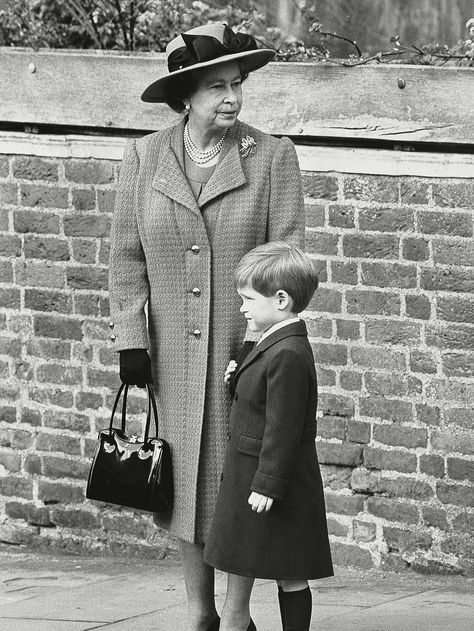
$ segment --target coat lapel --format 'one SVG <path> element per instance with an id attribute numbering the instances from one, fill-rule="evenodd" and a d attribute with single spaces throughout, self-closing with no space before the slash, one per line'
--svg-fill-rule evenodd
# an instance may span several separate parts
<path id="1" fill-rule="evenodd" d="M 200 215 L 200 210 L 185 175 L 184 166 L 183 129 L 184 131 L 185 119 L 172 130 L 169 144 L 165 148 L 158 161 L 156 170 L 153 181 L 153 187 L 180 204 L 193 211 L 195 214 Z"/>
<path id="2" fill-rule="evenodd" d="M 199 205 L 202 207 L 214 199 L 221 195 L 237 188 L 246 183 L 246 178 L 242 168 L 241 157 L 239 152 L 239 148 L 241 135 L 241 124 L 238 120 L 229 131 L 224 141 L 220 159 L 210 179 L 206 185 L 199 199 Z"/>
<path id="3" fill-rule="evenodd" d="M 301 320 L 299 322 L 286 326 L 276 331 L 264 339 L 261 343 L 256 345 L 244 360 L 241 366 L 237 368 L 235 375 L 235 383 L 236 383 L 242 372 L 252 364 L 257 358 L 261 354 L 281 340 L 291 336 L 307 336 L 307 330 L 305 321 Z"/>

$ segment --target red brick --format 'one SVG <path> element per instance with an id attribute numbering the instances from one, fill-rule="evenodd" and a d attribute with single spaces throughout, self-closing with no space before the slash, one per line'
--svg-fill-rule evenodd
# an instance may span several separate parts
<path id="1" fill-rule="evenodd" d="M 356 515 L 364 510 L 364 497 L 360 495 L 351 495 L 329 492 L 325 493 L 326 512 L 344 515 Z"/>
<path id="2" fill-rule="evenodd" d="M 18 204 L 18 184 L 10 184 L 0 183 L 0 204 L 4 205 L 5 204 Z"/>
<path id="3" fill-rule="evenodd" d="M 9 171 L 9 161 L 8 157 L 1 157 L 0 160 L 0 177 L 4 177 L 4 178 L 8 177 Z"/>
<path id="4" fill-rule="evenodd" d="M 390 527 L 383 527 L 383 535 L 389 549 L 396 550 L 402 552 L 410 552 L 417 551 L 421 549 L 430 549 L 432 542 L 432 538 L 430 534 L 419 529 L 412 531 Z"/>
<path id="5" fill-rule="evenodd" d="M 354 371 L 340 371 L 340 386 L 344 389 L 350 391 L 360 391 L 362 384 L 362 374 Z"/>
<path id="6" fill-rule="evenodd" d="M 20 449 L 20 450 L 29 448 L 33 442 L 33 434 L 28 431 L 12 428 L 0 428 L 0 446 L 7 447 L 14 449 Z"/>
<path id="7" fill-rule="evenodd" d="M 83 510 L 64 510 L 55 508 L 51 512 L 51 521 L 56 526 L 66 528 L 73 528 L 88 529 L 97 528 L 99 525 L 99 517 L 89 511 Z"/>
<path id="8" fill-rule="evenodd" d="M 474 242 L 471 240 L 469 241 L 457 239 L 456 240 L 444 239 L 441 240 L 433 239 L 432 243 L 433 253 L 433 259 L 435 264 L 443 264 L 459 266 L 459 265 L 472 266 L 474 265 Z"/>
<path id="9" fill-rule="evenodd" d="M 87 479 L 90 467 L 90 463 L 86 463 L 81 461 L 65 458 L 50 456 L 43 456 L 43 475 L 52 478 L 70 478 Z"/>
<path id="10" fill-rule="evenodd" d="M 348 441 L 357 443 L 366 444 L 370 442 L 371 431 L 371 427 L 369 423 L 362 422 L 353 420 L 347 420 L 347 437 Z"/>
<path id="11" fill-rule="evenodd" d="M 325 207 L 323 204 L 313 203 L 305 203 L 305 223 L 306 227 L 316 228 L 320 227 L 324 227 L 325 223 Z"/>
<path id="12" fill-rule="evenodd" d="M 350 357 L 353 363 L 358 366 L 365 366 L 373 369 L 390 370 L 397 372 L 403 372 L 406 368 L 406 359 L 404 353 L 384 348 L 382 353 L 380 348 L 376 346 L 352 346 L 350 349 Z"/>
<path id="13" fill-rule="evenodd" d="M 468 298 L 444 297 L 438 296 L 436 302 L 437 310 L 437 317 L 442 320 L 474 324 L 474 300 Z"/>
<path id="14" fill-rule="evenodd" d="M 81 455 L 80 439 L 73 437 L 64 435 L 52 434 L 41 432 L 36 436 L 36 448 L 38 451 L 59 452 L 70 455 Z"/>
<path id="15" fill-rule="evenodd" d="M 421 339 L 421 324 L 408 321 L 380 320 L 369 320 L 366 324 L 366 340 L 370 343 L 391 344 L 395 345 L 412 346 L 420 343 Z"/>
<path id="16" fill-rule="evenodd" d="M 310 346 L 312 346 L 314 357 L 317 364 L 343 365 L 347 365 L 347 349 L 345 346 L 336 344 L 315 343 Z"/>
<path id="17" fill-rule="evenodd" d="M 30 453 L 26 456 L 24 464 L 24 469 L 27 473 L 35 475 L 41 475 L 42 470 L 41 467 L 41 459 L 38 455 Z"/>
<path id="18" fill-rule="evenodd" d="M 47 339 L 34 338 L 28 342 L 27 349 L 28 356 L 29 355 L 50 360 L 61 359 L 69 360 L 71 356 L 71 343 L 68 341 L 62 341 L 56 340 L 54 341 Z"/>
<path id="19" fill-rule="evenodd" d="M 67 268 L 67 285 L 72 288 L 77 289 L 100 290 L 106 290 L 108 287 L 108 273 L 106 269 L 97 268 L 85 266 L 75 266 Z"/>
<path id="20" fill-rule="evenodd" d="M 0 337 L 0 354 L 9 356 L 13 358 L 18 358 L 21 356 L 22 348 L 22 342 L 19 338 L 5 337 Z"/>
<path id="21" fill-rule="evenodd" d="M 379 517 L 391 522 L 401 522 L 411 524 L 417 524 L 419 519 L 417 507 L 415 505 L 404 502 L 378 497 L 370 497 L 367 502 L 367 512 L 375 516 Z"/>
<path id="22" fill-rule="evenodd" d="M 327 523 L 328 527 L 328 531 L 330 535 L 341 537 L 345 537 L 348 535 L 349 529 L 347 525 L 342 524 L 336 520 L 328 517 Z"/>
<path id="23" fill-rule="evenodd" d="M 20 497 L 20 498 L 31 499 L 33 498 L 33 482 L 24 478 L 24 476 L 7 475 L 7 476 L 0 477 L 0 495 Z"/>
<path id="24" fill-rule="evenodd" d="M 391 373 L 367 372 L 365 376 L 365 383 L 366 389 L 370 394 L 396 396 L 408 396 L 422 393 L 422 382 L 415 377 L 404 374 Z"/>
<path id="25" fill-rule="evenodd" d="M 364 447 L 363 456 L 364 465 L 367 469 L 384 470 L 391 470 L 406 473 L 412 473 L 416 472 L 417 462 L 416 455 L 414 454 L 401 451 L 391 451 L 378 448 L 368 447 Z"/>
<path id="26" fill-rule="evenodd" d="M 430 256 L 429 249 L 429 241 L 422 238 L 408 237 L 403 239 L 402 244 L 402 255 L 404 259 L 411 261 L 424 261 L 428 260 Z"/>
<path id="27" fill-rule="evenodd" d="M 100 212 L 112 214 L 114 209 L 115 203 L 115 191 L 111 190 L 97 190 L 98 208 Z M 306 214 L 306 219 L 308 222 L 308 217 Z"/>
<path id="28" fill-rule="evenodd" d="M 463 507 L 474 507 L 474 489 L 473 487 L 457 485 L 447 484 L 443 482 L 437 482 L 437 498 L 444 504 L 450 504 L 459 505 Z"/>
<path id="29" fill-rule="evenodd" d="M 367 550 L 354 545 L 349 545 L 333 541 L 331 544 L 331 550 L 334 563 L 341 566 L 346 566 L 364 569 L 371 569 L 374 565 L 371 553 Z"/>
<path id="30" fill-rule="evenodd" d="M 21 458 L 19 454 L 12 451 L 0 449 L 0 467 L 3 467 L 7 471 L 11 473 L 19 473 L 21 466 Z"/>
<path id="31" fill-rule="evenodd" d="M 84 189 L 72 189 L 72 205 L 77 211 L 81 211 L 94 210 L 96 205 L 95 192 L 94 190 Z"/>
<path id="32" fill-rule="evenodd" d="M 455 324 L 451 323 L 448 325 L 426 325 L 426 344 L 432 346 L 439 348 L 467 350 L 468 349 L 474 349 L 474 327 L 463 324 Z"/>
<path id="33" fill-rule="evenodd" d="M 308 335 L 311 337 L 325 338 L 327 339 L 332 337 L 332 321 L 328 319 L 321 317 L 316 318 L 318 319 L 307 319 L 306 323 L 308 331 Z"/>
<path id="34" fill-rule="evenodd" d="M 55 265 L 45 261 L 25 261 L 19 260 L 15 262 L 15 278 L 16 284 L 37 287 L 49 287 L 61 289 L 65 284 L 65 272 L 63 266 Z"/>
<path id="35" fill-rule="evenodd" d="M 114 181 L 114 174 L 113 163 L 101 160 L 86 160 L 82 161 L 76 160 L 71 160 L 65 162 L 65 174 L 67 179 L 75 183 L 106 184 Z"/>
<path id="36" fill-rule="evenodd" d="M 321 464 L 333 464 L 354 467 L 361 463 L 362 456 L 362 447 L 356 444 L 338 443 L 329 443 L 318 441 L 317 446 L 318 459 Z"/>
<path id="37" fill-rule="evenodd" d="M 3 259 L 0 263 L 0 282 L 8 283 L 13 281 L 13 265 L 12 261 L 3 261 Z"/>
<path id="38" fill-rule="evenodd" d="M 468 237 L 473 235 L 472 218 L 471 213 L 450 213 L 426 211 L 421 211 L 418 216 L 418 230 L 423 233 L 430 234 L 435 234 L 459 236 L 463 236 Z"/>
<path id="39" fill-rule="evenodd" d="M 428 526 L 433 527 L 444 530 L 448 530 L 449 526 L 447 520 L 446 512 L 440 509 L 432 507 L 422 507 L 422 514 L 424 523 Z"/>
<path id="40" fill-rule="evenodd" d="M 60 219 L 56 214 L 45 212 L 19 210 L 14 212 L 13 218 L 15 231 L 19 233 L 45 233 L 58 234 L 60 229 Z"/>
<path id="41" fill-rule="evenodd" d="M 411 403 L 405 401 L 394 399 L 388 399 L 382 396 L 375 396 L 360 398 L 360 415 L 367 416 L 375 418 L 379 418 L 395 422 L 403 422 L 410 421 L 413 416 Z"/>
<path id="42" fill-rule="evenodd" d="M 435 374 L 437 371 L 438 360 L 437 359 L 432 352 L 428 351 L 414 350 L 410 352 L 410 371 L 427 374 Z"/>
<path id="43" fill-rule="evenodd" d="M 73 359 L 78 361 L 84 364 L 90 364 L 93 360 L 93 349 L 88 343 L 84 344 L 76 341 L 73 345 Z"/>
<path id="44" fill-rule="evenodd" d="M 61 385 L 80 385 L 82 382 L 82 369 L 79 367 L 74 367 L 57 364 L 43 364 L 37 368 L 37 380 L 41 383 L 51 383 Z"/>
<path id="45" fill-rule="evenodd" d="M 413 230 L 414 226 L 414 212 L 409 209 L 402 209 L 398 208 L 394 209 L 386 208 L 368 208 L 359 210 L 359 225 L 361 230 L 365 230 L 383 232 L 395 232 Z"/>
<path id="46" fill-rule="evenodd" d="M 344 440 L 345 434 L 346 422 L 344 418 L 338 417 L 324 416 L 318 420 L 318 430 L 317 434 L 322 438 L 327 439 L 335 438 L 340 440 Z"/>
<path id="47" fill-rule="evenodd" d="M 70 259 L 69 250 L 69 246 L 67 240 L 64 239 L 43 237 L 28 235 L 24 239 L 24 252 L 26 258 L 32 258 L 45 259 L 53 261 L 66 261 Z"/>
<path id="48" fill-rule="evenodd" d="M 470 209 L 472 208 L 472 200 L 474 196 L 474 184 L 471 180 L 467 179 L 458 180 L 457 182 L 451 182 L 440 179 L 433 182 L 433 198 L 436 206 L 444 206 L 453 208 L 462 207 Z"/>
<path id="49" fill-rule="evenodd" d="M 72 309 L 72 297 L 64 292 L 43 290 L 31 289 L 25 289 L 25 300 L 24 304 L 26 309 L 30 309 L 35 311 L 52 312 L 56 312 L 64 314 L 71 313 Z"/>
<path id="50" fill-rule="evenodd" d="M 360 322 L 351 320 L 343 319 L 345 320 L 336 320 L 336 330 L 338 338 L 344 340 L 355 340 L 360 339 Z"/>
<path id="51" fill-rule="evenodd" d="M 322 464 L 320 466 L 324 487 L 336 491 L 343 490 L 349 488 L 350 481 L 353 468 L 349 466 Z"/>
<path id="52" fill-rule="evenodd" d="M 387 445 L 396 446 L 402 446 L 408 448 L 426 447 L 428 435 L 426 429 L 416 428 L 404 426 L 388 425 L 375 425 L 373 433 L 374 440 Z"/>
<path id="53" fill-rule="evenodd" d="M 34 426 L 41 426 L 41 415 L 39 411 L 22 406 L 21 413 L 21 421 L 22 425 L 27 424 Z"/>
<path id="54" fill-rule="evenodd" d="M 405 311 L 407 316 L 413 318 L 426 320 L 430 319 L 431 315 L 431 305 L 430 301 L 428 297 L 423 295 L 405 295 Z"/>
<path id="55" fill-rule="evenodd" d="M 15 288 L 0 287 L 0 308 L 19 310 L 20 309 L 21 299 L 20 290 Z"/>
<path id="56" fill-rule="evenodd" d="M 437 268 L 433 269 L 423 269 L 421 272 L 421 288 L 430 291 L 442 291 L 472 293 L 474 292 L 474 269 L 450 268 Z"/>
<path id="57" fill-rule="evenodd" d="M 361 258 L 392 259 L 398 259 L 399 255 L 399 237 L 390 235 L 382 235 L 360 234 L 343 234 L 343 253 L 344 257 Z"/>
<path id="58" fill-rule="evenodd" d="M 100 316 L 100 301 L 99 296 L 95 295 L 83 294 L 75 294 L 74 297 L 74 313 L 81 315 L 88 316 Z"/>
<path id="59" fill-rule="evenodd" d="M 460 533 L 455 533 L 442 540 L 440 547 L 442 552 L 455 556 L 460 562 L 464 559 L 469 560 L 471 568 L 472 566 L 472 536 L 468 536 Z"/>
<path id="60" fill-rule="evenodd" d="M 375 315 L 400 315 L 401 307 L 400 296 L 394 293 L 372 291 L 352 290 L 347 290 L 346 295 L 347 307 L 348 313 L 354 314 Z"/>
<path id="61" fill-rule="evenodd" d="M 15 423 L 17 419 L 17 411 L 15 407 L 7 406 L 0 406 L 0 422 Z"/>
<path id="62" fill-rule="evenodd" d="M 319 397 L 319 408 L 324 415 L 333 416 L 354 417 L 355 405 L 352 397 L 347 397 L 324 392 L 322 392 Z"/>
<path id="63" fill-rule="evenodd" d="M 5 511 L 8 516 L 13 519 L 23 519 L 32 525 L 47 527 L 52 526 L 49 516 L 49 509 L 46 507 L 36 506 L 32 503 L 20 502 L 6 502 Z"/>
<path id="64" fill-rule="evenodd" d="M 105 366 L 110 367 L 118 367 L 118 362 L 119 354 L 113 348 L 106 346 L 99 348 L 99 362 Z"/>
<path id="65" fill-rule="evenodd" d="M 426 404 L 416 404 L 416 417 L 419 422 L 427 425 L 434 426 L 439 426 L 441 422 L 441 418 L 440 409 L 435 406 L 430 406 Z"/>
<path id="66" fill-rule="evenodd" d="M 349 229 L 355 227 L 354 216 L 355 216 L 355 212 L 353 208 L 349 206 L 341 205 L 333 205 L 329 207 L 329 227 L 345 228 Z"/>
<path id="67" fill-rule="evenodd" d="M 339 291 L 323 287 L 319 287 L 315 293 L 307 309 L 319 312 L 340 313 L 342 309 L 342 293 Z"/>
<path id="68" fill-rule="evenodd" d="M 82 340 L 82 326 L 80 321 L 57 316 L 48 316 L 36 315 L 34 318 L 34 331 L 37 336 L 70 340 Z"/>
<path id="69" fill-rule="evenodd" d="M 20 189 L 21 197 L 21 204 L 25 206 L 35 207 L 62 208 L 68 208 L 68 190 L 69 189 L 35 184 L 22 184 Z"/>
<path id="70" fill-rule="evenodd" d="M 429 187 L 426 182 L 417 180 L 410 178 L 402 178 L 400 181 L 400 191 L 402 204 L 427 204 L 429 200 Z"/>
<path id="71" fill-rule="evenodd" d="M 106 388 L 117 389 L 120 384 L 119 376 L 117 371 L 100 370 L 92 369 L 88 369 L 87 374 L 87 381 L 90 386 L 102 388 Z"/>
<path id="72" fill-rule="evenodd" d="M 107 265 L 109 261 L 110 255 L 110 240 L 105 238 L 100 240 L 99 247 L 99 253 L 98 262 L 103 265 Z M 317 271 L 319 282 L 326 282 L 327 278 L 327 274 L 325 266 L 326 262 L 317 262 L 321 264 L 318 267 L 318 271 Z"/>
<path id="73" fill-rule="evenodd" d="M 468 377 L 474 377 L 474 353 L 443 353 L 442 358 L 442 365 L 444 374 L 448 376 Z M 473 337 L 474 335 L 474 329 L 473 331 Z"/>
<path id="74" fill-rule="evenodd" d="M 73 256 L 74 260 L 80 263 L 95 263 L 97 258 L 97 244 L 95 240 L 74 238 L 72 241 L 72 246 Z"/>
<path id="75" fill-rule="evenodd" d="M 303 190 L 305 197 L 331 200 L 336 202 L 338 193 L 338 185 L 337 178 L 332 176 L 328 176 L 310 173 L 311 172 L 303 172 L 302 175 Z"/>
<path id="76" fill-rule="evenodd" d="M 38 387 L 35 385 L 29 387 L 29 398 L 33 401 L 47 405 L 52 405 L 64 408 L 71 408 L 74 403 L 74 398 L 72 392 L 69 390 L 63 390 L 52 388 Z"/>
<path id="77" fill-rule="evenodd" d="M 358 543 L 368 543 L 375 540 L 376 534 L 376 524 L 371 522 L 365 522 L 358 520 L 353 520 L 353 540 Z"/>
<path id="78" fill-rule="evenodd" d="M 396 263 L 388 265 L 381 263 L 363 263 L 361 265 L 362 274 L 361 272 L 362 284 L 370 286 L 384 287 L 411 288 L 416 287 L 417 283 L 417 273 L 416 266 L 412 265 L 403 265 Z"/>
<path id="79" fill-rule="evenodd" d="M 11 257 L 17 257 L 21 255 L 21 240 L 18 236 L 14 235 L 0 235 L 0 256 Z"/>
<path id="80" fill-rule="evenodd" d="M 335 260 L 330 262 L 331 268 L 331 278 L 333 283 L 337 283 L 349 285 L 357 285 L 358 281 L 358 268 L 357 263 L 353 262 L 348 263 Z"/>
<path id="81" fill-rule="evenodd" d="M 337 255 L 338 251 L 339 235 L 321 231 L 321 232 L 314 230 L 306 230 L 305 239 L 305 248 L 307 252 L 323 255 Z"/>
<path id="82" fill-rule="evenodd" d="M 66 214 L 63 219 L 64 227 L 64 232 L 66 236 L 81 237 L 104 237 L 109 235 L 110 229 L 110 219 L 107 215 L 75 214 Z"/>
<path id="83" fill-rule="evenodd" d="M 316 367 L 318 384 L 320 387 L 331 386 L 336 386 L 336 374 L 334 370 L 329 369 L 318 366 Z"/>
<path id="84" fill-rule="evenodd" d="M 425 454 L 420 456 L 420 472 L 435 477 L 439 478 L 443 478 L 445 474 L 445 470 L 444 459 L 440 456 L 429 454 Z"/>
<path id="85" fill-rule="evenodd" d="M 44 426 L 55 429 L 64 429 L 82 433 L 86 433 L 90 431 L 90 421 L 89 417 L 82 414 L 51 410 L 44 411 Z M 72 398 L 72 393 L 70 393 Z"/>
<path id="86" fill-rule="evenodd" d="M 474 483 L 474 460 L 469 460 L 457 458 L 448 458 L 447 461 L 448 476 L 453 479 L 460 480 L 467 480 Z"/>
<path id="87" fill-rule="evenodd" d="M 365 176 L 344 176 L 344 195 L 346 199 L 356 199 L 364 201 L 372 201 L 384 203 L 399 203 L 399 191 L 398 178 L 389 176 L 369 175 Z"/>
<path id="88" fill-rule="evenodd" d="M 38 483 L 38 499 L 43 501 L 45 505 L 64 503 L 62 504 L 74 503 L 72 504 L 83 502 L 85 498 L 83 486 L 75 486 L 59 483 L 40 480 Z"/>
<path id="89" fill-rule="evenodd" d="M 474 513 L 469 513 L 461 513 L 454 518 L 452 523 L 453 529 L 457 530 L 471 534 L 474 532 Z"/>
<path id="90" fill-rule="evenodd" d="M 474 399 L 474 384 L 470 382 L 458 382 L 453 380 L 441 379 L 434 379 L 426 383 L 426 394 L 428 398 L 435 399 L 443 399 L 452 403 L 459 402 L 457 403 L 473 405 L 471 404 Z"/>
<path id="91" fill-rule="evenodd" d="M 101 408 L 103 404 L 103 400 L 102 395 L 90 392 L 83 392 L 85 391 L 76 393 L 76 406 L 78 410 L 87 410 L 85 409 L 97 410 Z"/>
<path id="92" fill-rule="evenodd" d="M 36 157 L 16 157 L 13 162 L 13 178 L 32 180 L 44 180 L 53 182 L 58 181 L 58 163 L 54 161 L 49 161 Z"/>
<path id="93" fill-rule="evenodd" d="M 455 425 L 467 429 L 471 429 L 473 425 L 474 419 L 474 412 L 471 405 L 469 408 L 453 408 L 445 410 L 445 417 L 447 425 Z"/>

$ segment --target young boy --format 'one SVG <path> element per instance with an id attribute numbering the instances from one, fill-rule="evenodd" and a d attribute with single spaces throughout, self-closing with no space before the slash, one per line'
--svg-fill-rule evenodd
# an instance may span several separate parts
<path id="1" fill-rule="evenodd" d="M 308 306 L 318 284 L 314 262 L 299 249 L 282 242 L 273 242 L 257 247 L 242 258 L 235 272 L 237 290 L 242 299 L 241 312 L 247 320 L 249 329 L 264 334 L 238 367 L 231 361 L 224 379 L 233 381 L 234 398 L 230 418 L 230 435 L 214 517 L 204 552 L 206 563 L 229 573 L 227 595 L 222 614 L 220 631 L 255 630 L 255 624 L 250 620 L 249 603 L 254 578 L 277 579 L 283 631 L 309 631 L 312 602 L 307 580 L 331 576 L 333 572 L 327 530 L 322 482 L 315 448 L 317 392 L 315 366 L 305 324 L 297 315 Z"/>

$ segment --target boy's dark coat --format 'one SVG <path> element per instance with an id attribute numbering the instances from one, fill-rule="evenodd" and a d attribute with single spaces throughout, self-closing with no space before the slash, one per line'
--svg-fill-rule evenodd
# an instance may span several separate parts
<path id="1" fill-rule="evenodd" d="M 327 530 L 322 483 L 315 449 L 317 390 L 314 361 L 304 321 L 283 327 L 271 334 L 250 352 L 235 372 L 235 392 L 230 421 L 231 430 L 221 484 L 214 517 L 204 554 L 205 562 L 230 573 L 263 578 L 306 579 L 326 577 L 333 574 Z M 257 514 L 251 510 L 248 500 L 251 490 L 276 498 L 269 513 Z"/>

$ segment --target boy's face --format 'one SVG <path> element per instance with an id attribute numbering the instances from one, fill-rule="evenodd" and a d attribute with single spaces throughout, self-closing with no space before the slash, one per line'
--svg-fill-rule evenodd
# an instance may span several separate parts
<path id="1" fill-rule="evenodd" d="M 242 304 L 240 311 L 245 317 L 251 331 L 263 332 L 284 319 L 283 313 L 280 308 L 280 301 L 277 294 L 267 297 L 259 293 L 249 286 L 246 286 L 237 290 L 242 300 Z"/>

